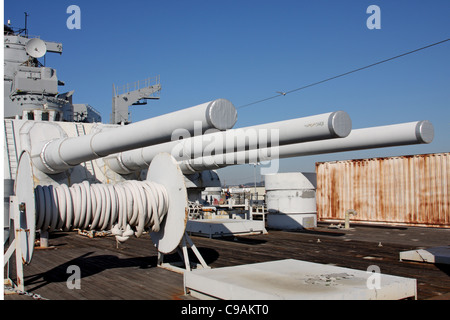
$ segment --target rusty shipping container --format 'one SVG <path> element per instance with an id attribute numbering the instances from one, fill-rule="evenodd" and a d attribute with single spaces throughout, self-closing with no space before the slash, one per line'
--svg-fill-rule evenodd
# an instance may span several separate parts
<path id="1" fill-rule="evenodd" d="M 353 209 L 357 211 L 357 216 L 352 216 L 351 221 L 421 226 L 441 227 L 450 228 L 450 153 L 433 154 L 352 160 L 316 163 L 317 185 L 316 199 L 317 203 L 317 213 L 319 221 L 332 220 L 344 220 L 346 210 Z"/>

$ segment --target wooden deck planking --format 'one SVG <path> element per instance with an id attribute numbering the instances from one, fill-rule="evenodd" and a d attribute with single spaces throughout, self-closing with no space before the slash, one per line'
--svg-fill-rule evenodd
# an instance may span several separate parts
<path id="1" fill-rule="evenodd" d="M 418 299 L 424 299 L 449 296 L 450 288 L 449 266 L 412 262 L 399 262 L 399 251 L 415 249 L 419 244 L 425 246 L 437 243 L 446 244 L 449 234 L 436 229 L 426 228 L 408 228 L 400 231 L 409 237 L 418 237 L 417 233 L 424 238 L 421 242 L 409 241 L 406 236 L 392 237 L 392 229 L 387 232 L 375 228 L 359 227 L 352 231 L 334 231 L 321 227 L 313 231 L 301 232 L 287 232 L 270 230 L 268 234 L 214 239 L 191 236 L 194 243 L 210 266 L 214 268 L 291 258 L 319 263 L 331 264 L 365 271 L 369 265 L 378 265 L 382 273 L 400 276 L 417 278 Z M 32 262 L 24 268 L 26 290 L 39 294 L 45 298 L 66 300 L 77 299 L 126 299 L 171 300 L 192 298 L 183 294 L 183 275 L 157 267 L 157 252 L 147 234 L 138 239 L 132 238 L 117 248 L 114 237 L 107 237 L 90 239 L 72 232 L 59 232 L 51 235 L 50 243 L 55 249 L 36 250 Z M 81 290 L 71 290 L 67 288 L 66 283 L 68 277 L 67 268 L 71 265 L 78 265 L 81 271 Z M 178 254 L 165 256 L 165 261 L 178 260 Z M 20 299 L 24 296 L 12 295 L 4 299 Z"/>
<path id="2" fill-rule="evenodd" d="M 254 236 L 250 240 L 256 244 L 250 245 L 240 245 L 242 249 L 239 253 L 239 241 L 233 241 L 215 240 L 225 242 L 221 247 L 220 257 L 214 262 L 206 254 L 219 245 L 212 246 L 210 241 L 196 238 L 196 244 L 210 265 L 215 267 L 237 264 L 268 261 L 289 258 L 319 263 L 329 264 L 361 270 L 366 270 L 371 265 L 378 265 L 382 273 L 406 277 L 416 278 L 418 285 L 418 299 L 425 299 L 445 294 L 450 292 L 450 271 L 449 266 L 399 261 L 399 252 L 414 247 L 409 244 L 390 244 L 388 238 L 384 238 L 381 247 L 378 246 L 379 242 L 357 240 L 345 241 L 341 237 L 303 233 L 271 231 L 268 235 Z M 250 239 L 247 237 L 238 237 L 246 241 Z M 430 229 L 425 232 L 432 234 L 434 230 Z M 442 241 L 448 241 L 444 234 Z M 242 256 L 237 261 L 236 256 Z M 263 241 L 258 244 L 259 239 Z"/>

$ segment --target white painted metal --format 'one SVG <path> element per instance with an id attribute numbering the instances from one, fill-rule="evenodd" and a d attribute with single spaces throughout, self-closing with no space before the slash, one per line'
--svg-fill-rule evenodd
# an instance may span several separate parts
<path id="1" fill-rule="evenodd" d="M 5 158 L 5 166 L 9 166 L 9 174 L 6 174 L 4 178 L 6 179 L 8 178 L 15 179 L 18 161 L 17 150 L 17 146 L 15 140 L 15 132 L 14 127 L 13 120 L 9 119 L 4 119 L 5 137 L 5 151 L 7 151 L 7 158 Z"/>
<path id="2" fill-rule="evenodd" d="M 426 143 L 430 143 L 434 137 L 434 129 L 430 121 L 424 121 L 413 122 L 398 124 L 366 128 L 353 130 L 346 138 L 332 141 L 322 141 L 315 143 L 294 144 L 280 148 L 280 158 L 296 156 L 303 156 L 317 154 L 339 152 L 376 148 Z"/>
<path id="3" fill-rule="evenodd" d="M 265 148 L 269 145 L 275 146 L 307 141 L 347 137 L 351 130 L 351 119 L 343 110 L 329 113 L 247 127 L 229 130 L 225 132 L 218 132 L 197 136 L 191 138 L 175 141 L 132 150 L 108 157 L 107 164 L 116 172 L 125 174 L 148 167 L 154 156 L 162 152 L 169 152 L 178 160 L 188 160 L 213 154 L 228 154 L 238 150 L 255 150 L 259 148 Z"/>
<path id="4" fill-rule="evenodd" d="M 442 264 L 450 264 L 450 245 L 445 246 L 441 246 L 423 249 L 419 249 L 400 252 L 400 261 L 414 261 L 431 263 Z"/>
<path id="5" fill-rule="evenodd" d="M 316 227 L 317 223 L 316 196 L 316 178 L 314 173 L 289 172 L 291 173 L 282 173 L 265 175 L 266 200 L 266 204 L 268 212 L 267 219 L 267 224 L 269 228 L 276 229 L 291 230 Z"/>
<path id="6" fill-rule="evenodd" d="M 168 195 L 168 210 L 165 219 L 162 221 L 160 230 L 151 232 L 150 234 L 153 242 L 160 252 L 167 254 L 173 252 L 179 245 L 185 231 L 188 214 L 188 200 L 184 177 L 175 159 L 169 154 L 163 153 L 154 158 L 148 170 L 147 180 L 160 184 L 164 187 Z"/>
<path id="7" fill-rule="evenodd" d="M 14 223 L 16 230 L 16 237 L 20 237 L 20 241 L 22 257 L 23 262 L 27 264 L 31 262 L 34 249 L 36 216 L 34 191 L 33 170 L 31 160 L 29 155 L 27 152 L 23 152 L 20 156 L 15 185 L 16 203 L 19 207 L 19 221 L 15 221 Z M 13 211 L 18 209 L 16 208 L 12 208 Z"/>
<path id="8" fill-rule="evenodd" d="M 7 244 L 9 237 L 12 232 L 10 234 L 10 217 L 9 213 L 10 209 L 10 204 L 9 197 L 14 194 L 14 180 L 10 179 L 4 179 L 4 206 L 3 217 L 4 239 L 3 237 L 4 244 Z"/>
<path id="9" fill-rule="evenodd" d="M 218 218 L 214 219 L 203 219 L 189 220 L 187 223 L 186 230 L 189 234 L 201 236 L 205 236 L 211 238 L 241 235 L 262 234 L 267 233 L 265 226 L 265 222 L 261 220 L 233 219 Z"/>
<path id="10" fill-rule="evenodd" d="M 113 229 L 113 233 L 118 236 L 120 240 L 126 240 L 127 236 L 134 235 L 138 237 L 143 233 L 144 229 L 160 230 L 160 225 L 167 212 L 168 206 L 168 196 L 164 187 L 154 182 L 148 181 L 134 181 L 130 180 L 112 185 L 100 184 L 90 184 L 86 181 L 80 184 L 75 184 L 69 188 L 65 185 L 51 186 L 37 186 L 35 190 L 38 210 L 37 221 L 37 229 L 51 232 L 57 229 L 69 230 L 75 228 L 94 230 L 108 230 Z M 126 231 L 131 231 L 131 234 L 122 234 Z"/>
<path id="11" fill-rule="evenodd" d="M 119 241 L 124 241 L 134 234 L 137 238 L 146 230 L 150 230 L 153 241 L 160 251 L 164 253 L 169 253 L 176 249 L 185 231 L 187 216 L 188 203 L 184 177 L 179 168 L 177 163 L 170 154 L 162 154 L 157 156 L 150 167 L 146 181 L 126 181 L 110 185 L 102 184 L 90 184 L 86 181 L 70 186 L 57 184 L 44 186 L 39 185 L 34 188 L 34 176 L 32 170 L 32 164 L 28 153 L 24 152 L 19 162 L 19 168 L 15 187 L 18 200 L 25 214 L 21 216 L 21 228 L 28 232 L 21 239 L 24 246 L 21 251 L 25 254 L 23 259 L 27 264 L 31 259 L 34 240 L 35 228 L 39 229 L 44 232 L 49 232 L 59 229 L 69 230 L 73 228 L 96 230 L 111 230 Z"/>
<path id="12" fill-rule="evenodd" d="M 39 58 L 43 57 L 46 53 L 47 52 L 47 48 L 46 44 L 43 40 L 36 38 L 35 38 L 28 41 L 25 47 L 26 51 L 28 55 L 34 58 Z"/>
<path id="13" fill-rule="evenodd" d="M 179 245 L 177 249 L 180 256 L 183 260 L 182 263 L 185 268 L 184 270 L 179 267 L 180 263 L 178 262 L 174 262 L 164 263 L 164 253 L 158 251 L 158 266 L 168 270 L 180 273 L 188 272 L 195 268 L 195 269 L 200 268 L 211 268 L 207 264 L 199 251 L 190 238 L 186 232 L 185 232 Z M 188 246 L 190 247 L 198 260 L 201 263 L 199 264 L 190 260 L 188 252 Z"/>
<path id="14" fill-rule="evenodd" d="M 200 134 L 210 128 L 223 129 L 231 128 L 236 123 L 236 110 L 229 100 L 219 99 L 207 103 L 127 125 L 111 129 L 107 129 L 80 137 L 64 138 L 41 142 L 37 154 L 32 154 L 33 163 L 42 171 L 49 174 L 58 173 L 78 164 L 114 153 L 170 141 L 181 132 L 192 134 L 197 130 Z"/>
<path id="15" fill-rule="evenodd" d="M 191 174 L 195 172 L 206 170 L 211 170 L 237 164 L 246 163 L 251 159 L 255 162 L 255 159 L 259 162 L 270 160 L 338 152 L 397 146 L 426 143 L 430 143 L 433 139 L 434 135 L 434 129 L 430 121 L 422 121 L 358 129 L 354 129 L 346 138 L 328 140 L 297 143 L 259 149 L 256 151 L 240 151 L 229 154 L 222 154 L 181 161 L 180 167 L 184 174 Z M 240 158 L 241 162 L 231 160 Z"/>
<path id="16" fill-rule="evenodd" d="M 316 213 L 315 186 L 315 173 L 310 175 L 314 183 L 309 183 L 309 186 L 291 186 L 287 185 L 282 187 L 276 188 L 272 186 L 266 186 L 266 203 L 269 213 Z M 268 181 L 277 179 L 281 184 L 283 179 L 288 175 L 290 180 L 296 178 L 300 181 L 305 180 L 309 181 L 302 172 L 291 172 L 289 173 L 284 173 L 269 175 L 265 176 L 266 185 Z"/>
<path id="17" fill-rule="evenodd" d="M 193 295 L 211 299 L 238 300 L 393 300 L 409 298 L 417 299 L 417 283 L 416 279 L 401 277 L 378 273 L 290 259 L 283 260 L 211 269 L 194 270 L 184 274 L 184 282 L 185 290 Z M 372 277 L 379 277 L 381 286 L 377 286 L 376 281 L 372 281 Z"/>
<path id="18" fill-rule="evenodd" d="M 350 229 L 350 215 L 357 215 L 357 213 L 354 209 L 350 209 L 346 211 L 345 216 L 345 220 L 344 229 Z"/>
<path id="19" fill-rule="evenodd" d="M 267 224 L 268 228 L 272 229 L 281 230 L 295 230 L 312 229 L 317 227 L 317 213 L 306 214 L 308 213 L 293 213 L 287 214 L 279 213 L 267 214 Z"/>
<path id="20" fill-rule="evenodd" d="M 27 263 L 23 256 L 27 257 L 29 255 L 30 251 L 27 245 L 27 242 L 22 235 L 25 231 L 21 228 L 21 214 L 19 210 L 19 205 L 16 196 L 11 196 L 10 199 L 11 204 L 10 207 L 10 215 L 13 221 L 14 237 L 10 243 L 8 248 L 4 254 L 4 266 L 10 264 L 7 269 L 4 283 L 9 285 L 18 290 L 23 291 L 24 289 L 24 280 L 23 263 Z M 10 277 L 10 268 L 12 267 L 11 260 L 14 252 L 15 254 L 15 268 L 16 278 L 14 282 Z M 26 253 L 21 251 L 25 248 Z M 24 245 L 23 240 L 25 240 L 25 246 Z"/>

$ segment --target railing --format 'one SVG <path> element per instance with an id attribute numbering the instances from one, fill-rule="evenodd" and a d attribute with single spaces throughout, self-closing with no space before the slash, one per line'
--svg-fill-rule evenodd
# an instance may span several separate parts
<path id="1" fill-rule="evenodd" d="M 120 86 L 114 86 L 114 96 L 116 96 L 133 91 L 134 91 L 156 85 L 160 85 L 160 77 L 159 75 L 154 77 L 150 77 L 146 79 L 137 81 L 136 82 L 128 83 L 125 85 L 118 87 Z"/>

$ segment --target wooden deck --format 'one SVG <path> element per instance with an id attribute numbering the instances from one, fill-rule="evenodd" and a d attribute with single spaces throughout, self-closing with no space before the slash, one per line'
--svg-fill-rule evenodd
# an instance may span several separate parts
<path id="1" fill-rule="evenodd" d="M 193 241 L 211 268 L 285 259 L 289 258 L 365 270 L 371 265 L 379 266 L 382 273 L 413 278 L 417 278 L 418 299 L 450 299 L 450 267 L 446 265 L 438 265 L 414 262 L 399 262 L 399 252 L 418 248 L 447 245 L 450 238 L 450 229 L 357 226 L 349 231 L 329 229 L 327 224 L 319 224 L 318 229 L 302 232 L 290 232 L 269 230 L 269 234 L 212 239 L 192 236 Z M 115 237 L 89 238 L 79 235 L 75 232 L 58 232 L 51 235 L 50 242 L 54 249 L 36 250 L 31 264 L 24 267 L 25 281 L 25 290 L 39 295 L 46 299 L 67 300 L 161 300 L 179 300 L 194 299 L 183 294 L 183 275 L 157 267 L 157 253 L 148 235 L 131 239 L 117 247 Z M 67 273 L 67 268 L 71 265 L 79 266 L 81 271 L 81 289 L 68 289 L 66 282 L 71 273 Z M 31 299 L 23 295 L 5 295 L 5 300 Z M 168 255 L 166 260 L 178 260 L 178 254 Z"/>

